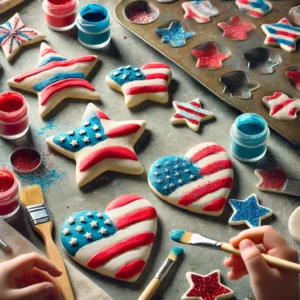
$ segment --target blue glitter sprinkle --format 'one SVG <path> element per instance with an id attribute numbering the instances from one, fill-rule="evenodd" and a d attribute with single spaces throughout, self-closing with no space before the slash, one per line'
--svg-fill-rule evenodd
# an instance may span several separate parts
<path id="1" fill-rule="evenodd" d="M 229 200 L 229 203 L 233 209 L 234 213 L 229 220 L 229 224 L 233 225 L 246 224 L 249 228 L 261 226 L 261 220 L 265 219 L 273 214 L 272 210 L 269 209 L 258 204 L 258 199 L 254 193 L 245 200 L 235 200 L 233 199 Z"/>
<path id="2" fill-rule="evenodd" d="M 166 43 L 167 43 L 173 47 L 181 47 L 185 45 L 186 45 L 186 39 L 193 37 L 196 34 L 193 32 L 185 32 L 183 27 L 180 21 L 172 21 L 169 27 L 167 28 L 158 28 L 157 27 L 156 32 L 160 37 L 161 35 L 161 42 Z"/>

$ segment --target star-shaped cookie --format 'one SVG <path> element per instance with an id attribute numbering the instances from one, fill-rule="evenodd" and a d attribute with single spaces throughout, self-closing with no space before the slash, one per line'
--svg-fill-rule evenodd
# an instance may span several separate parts
<path id="1" fill-rule="evenodd" d="M 255 18 L 261 18 L 265 15 L 272 11 L 273 7 L 271 3 L 269 1 L 263 0 L 252 0 L 248 1 L 242 0 L 236 0 L 235 2 L 240 11 L 245 13 Z"/>
<path id="2" fill-rule="evenodd" d="M 214 117 L 214 115 L 212 112 L 202 109 L 201 105 L 200 100 L 201 99 L 197 98 L 188 103 L 173 101 L 173 107 L 175 108 L 176 112 L 170 121 L 173 124 L 183 124 L 185 123 L 188 127 L 194 131 L 198 131 L 201 121 L 204 121 L 210 119 Z"/>
<path id="3" fill-rule="evenodd" d="M 12 8 L 17 5 L 23 2 L 25 0 L 0 0 L 0 14 L 1 14 Z"/>
<path id="4" fill-rule="evenodd" d="M 38 42 L 46 38 L 46 36 L 41 34 L 37 31 L 29 28 L 25 26 L 20 17 L 18 13 L 17 13 L 12 17 L 5 23 L 0 25 L 0 42 L 4 53 L 9 62 L 18 52 L 21 48 L 21 47 Z"/>
<path id="5" fill-rule="evenodd" d="M 194 36 L 196 34 L 193 32 L 186 32 L 183 27 L 183 26 L 180 21 L 172 21 L 169 26 L 168 28 L 158 28 L 155 30 L 158 35 L 161 36 L 161 41 L 162 43 L 166 43 L 173 47 L 181 47 L 186 45 L 186 40 Z"/>
<path id="6" fill-rule="evenodd" d="M 12 87 L 32 92 L 37 94 L 39 99 L 39 108 L 41 117 L 45 117 L 49 113 L 63 100 L 69 98 L 92 100 L 98 100 L 101 98 L 93 86 L 86 80 L 86 77 L 96 64 L 98 60 L 98 57 L 93 55 L 84 56 L 73 59 L 66 59 L 56 53 L 57 52 L 46 44 L 46 43 L 42 43 L 40 51 L 40 55 L 39 66 L 32 70 L 16 76 L 8 80 L 8 84 Z"/>
<path id="7" fill-rule="evenodd" d="M 94 105 L 89 103 L 83 117 L 82 122 L 80 127 L 58 135 L 47 138 L 46 142 L 52 148 L 64 155 L 76 161 L 76 179 L 78 187 L 81 187 L 108 170 L 118 172 L 135 175 L 139 175 L 143 173 L 143 168 L 136 155 L 133 148 L 136 142 L 145 130 L 146 121 L 125 121 L 117 122 L 111 121 L 105 113 L 100 110 Z"/>
<path id="8" fill-rule="evenodd" d="M 261 221 L 274 214 L 271 209 L 261 206 L 258 202 L 258 200 L 255 194 L 251 194 L 247 199 L 243 200 L 238 200 L 230 199 L 229 202 L 230 205 L 234 211 L 234 212 L 229 221 L 229 225 L 237 225 L 246 224 L 249 228 L 257 227 L 261 226 Z"/>
<path id="9" fill-rule="evenodd" d="M 292 26 L 290 22 L 285 18 L 282 18 L 278 23 L 268 24 L 263 24 L 261 27 L 263 31 L 266 35 L 266 38 L 264 42 L 266 45 L 273 46 L 277 46 L 288 52 L 295 52 L 296 50 L 296 42 L 299 40 L 300 36 L 300 28 L 298 27 Z"/>
<path id="10" fill-rule="evenodd" d="M 221 283 L 220 276 L 220 270 L 215 270 L 207 275 L 202 275 L 192 272 L 187 272 L 186 277 L 190 285 L 189 290 L 182 296 L 181 300 L 215 300 L 228 299 L 234 297 L 234 291 L 230 289 Z"/>

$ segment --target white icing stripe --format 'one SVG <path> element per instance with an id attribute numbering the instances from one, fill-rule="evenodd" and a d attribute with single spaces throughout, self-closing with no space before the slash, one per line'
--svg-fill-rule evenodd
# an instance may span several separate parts
<path id="1" fill-rule="evenodd" d="M 206 142 L 208 143 L 204 143 L 197 145 L 189 150 L 186 154 L 185 156 L 190 158 L 191 157 L 193 156 L 198 152 L 210 146 L 215 146 L 213 145 L 220 146 L 214 143 Z M 223 151 L 223 152 L 227 153 L 224 151 Z"/>
<path id="2" fill-rule="evenodd" d="M 157 85 L 166 85 L 166 81 L 162 79 L 153 79 L 149 80 L 137 80 L 130 82 L 126 83 L 122 86 L 122 90 L 125 91 L 129 88 L 136 87 L 144 86 L 142 87 Z M 133 95 L 132 95 L 130 96 L 135 96 Z"/>
<path id="3" fill-rule="evenodd" d="M 170 69 L 162 68 L 160 69 L 144 69 L 142 70 L 145 75 L 154 74 L 165 74 L 169 76 L 170 76 Z"/>
<path id="4" fill-rule="evenodd" d="M 197 167 L 201 169 L 201 168 L 218 161 L 223 160 L 230 160 L 229 155 L 228 156 L 227 152 L 221 152 L 214 154 L 210 155 L 194 164 Z"/>

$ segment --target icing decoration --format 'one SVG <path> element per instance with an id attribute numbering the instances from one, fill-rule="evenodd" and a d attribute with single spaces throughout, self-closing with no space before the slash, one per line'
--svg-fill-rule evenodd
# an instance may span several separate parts
<path id="1" fill-rule="evenodd" d="M 217 144 L 211 143 L 203 143 L 195 146 L 186 153 L 185 157 L 171 156 L 162 157 L 154 162 L 150 168 L 148 175 L 148 183 L 153 192 L 160 198 L 178 207 L 198 213 L 216 216 L 220 215 L 224 208 L 228 196 L 231 190 L 233 181 L 233 172 L 231 160 L 224 148 Z"/>
<path id="2" fill-rule="evenodd" d="M 289 10 L 289 17 L 293 24 L 297 25 L 295 26 L 300 26 L 300 5 L 293 7 Z"/>
<path id="3" fill-rule="evenodd" d="M 236 0 L 235 2 L 240 11 L 245 13 L 255 18 L 261 18 L 265 15 L 272 11 L 273 7 L 271 3 L 269 1 L 263 0 Z"/>
<path id="4" fill-rule="evenodd" d="M 0 42 L 4 53 L 9 62 L 17 53 L 18 53 L 21 47 L 38 42 L 44 39 L 45 35 L 40 34 L 39 32 L 29 28 L 25 26 L 20 17 L 18 13 L 17 13 L 5 23 L 0 25 Z"/>
<path id="5" fill-rule="evenodd" d="M 76 161 L 76 177 L 77 185 L 81 187 L 108 170 L 129 174 L 138 175 L 143 174 L 143 168 L 134 151 L 133 146 L 145 130 L 146 121 L 126 121 L 116 122 L 112 121 L 101 111 L 94 105 L 90 103 L 87 107 L 82 120 L 81 127 L 72 131 L 72 135 L 65 133 L 50 137 L 46 141 L 49 146 L 64 155 Z M 95 135 L 94 124 L 99 127 L 100 139 Z M 84 130 L 86 135 L 79 135 Z M 61 137 L 66 139 L 61 143 Z M 84 139 L 84 137 L 88 138 L 88 142 Z"/>
<path id="6" fill-rule="evenodd" d="M 198 23 L 207 23 L 211 21 L 211 18 L 219 15 L 219 11 L 218 10 L 210 1 L 204 0 L 199 0 L 195 1 L 190 1 L 182 3 L 182 7 L 185 13 L 184 16 L 185 19 L 191 19 L 197 22 Z"/>
<path id="7" fill-rule="evenodd" d="M 185 123 L 188 127 L 194 131 L 198 131 L 200 124 L 201 121 L 205 121 L 214 117 L 214 115 L 212 112 L 202 109 L 201 105 L 200 100 L 201 99 L 197 98 L 188 103 L 173 101 L 173 107 L 175 108 L 176 112 L 170 121 L 173 124 L 180 124 Z"/>
<path id="8" fill-rule="evenodd" d="M 157 215 L 155 209 L 150 202 L 137 195 L 124 195 L 111 202 L 104 212 L 89 210 L 92 214 L 89 218 L 93 222 L 97 222 L 98 226 L 94 227 L 88 222 L 83 224 L 79 222 L 81 216 L 86 216 L 87 211 L 82 211 L 72 214 L 76 222 L 70 225 L 67 221 L 63 223 L 62 227 L 71 230 L 69 235 L 60 234 L 62 244 L 66 251 L 74 261 L 98 273 L 109 277 L 132 282 L 137 280 L 147 262 L 154 240 L 157 228 Z M 79 232 L 75 230 L 78 225 L 82 226 L 83 230 Z M 72 239 L 76 239 L 76 244 L 71 244 Z M 105 223 L 105 220 L 110 220 L 110 224 Z"/>
<path id="9" fill-rule="evenodd" d="M 263 31 L 266 35 L 266 38 L 264 42 L 266 45 L 273 46 L 277 46 L 288 52 L 295 52 L 296 50 L 296 42 L 299 40 L 300 36 L 300 28 L 298 27 L 292 26 L 290 22 L 285 18 L 282 18 L 278 23 L 268 24 L 263 24 L 261 27 Z"/>
<path id="10" fill-rule="evenodd" d="M 276 92 L 271 96 L 265 96 L 262 100 L 266 107 L 270 108 L 270 117 L 271 117 L 278 120 L 295 120 L 297 117 L 297 113 L 300 109 L 300 101 L 297 101 L 289 97 L 285 94 L 280 92 Z"/>
<path id="11" fill-rule="evenodd" d="M 197 60 L 196 68 L 201 68 L 218 69 L 223 67 L 223 61 L 229 58 L 231 54 L 225 53 L 220 53 L 218 49 L 216 44 L 214 43 L 208 43 L 204 46 L 204 50 L 197 49 L 193 49 L 191 53 Z"/>
<path id="12" fill-rule="evenodd" d="M 288 222 L 288 226 L 289 232 L 292 238 L 299 244 L 300 244 L 300 207 L 298 206 L 293 212 L 290 217 Z"/>
<path id="13" fill-rule="evenodd" d="M 224 37 L 235 40 L 245 40 L 249 38 L 248 33 L 254 30 L 255 26 L 251 23 L 244 21 L 239 17 L 237 16 L 232 16 L 227 23 L 224 22 L 218 23 L 218 27 L 222 29 L 223 33 L 223 37 Z"/>
<path id="14" fill-rule="evenodd" d="M 300 68 L 298 65 L 297 67 L 293 66 L 294 67 L 290 67 L 286 72 L 285 70 L 285 74 L 292 86 L 299 91 L 300 91 Z"/>
<path id="15" fill-rule="evenodd" d="M 230 289 L 221 283 L 220 274 L 220 270 L 216 270 L 206 275 L 202 275 L 192 272 L 187 272 L 186 277 L 190 286 L 189 290 L 182 296 L 182 300 L 196 299 L 203 300 L 213 300 L 233 298 L 234 294 L 233 290 Z"/>
<path id="16" fill-rule="evenodd" d="M 261 226 L 261 221 L 270 216 L 273 215 L 273 211 L 268 208 L 261 206 L 258 202 L 258 200 L 255 194 L 251 194 L 247 199 L 243 200 L 238 200 L 230 199 L 229 202 L 230 205 L 234 211 L 234 212 L 229 221 L 229 225 L 237 225 L 246 224 L 249 228 L 257 227 Z"/>
<path id="17" fill-rule="evenodd" d="M 39 99 L 39 108 L 41 117 L 45 117 L 50 112 L 61 102 L 65 99 L 70 98 L 92 100 L 99 100 L 99 95 L 95 90 L 95 89 L 86 79 L 86 77 L 96 64 L 99 57 L 90 55 L 68 60 L 64 59 L 45 43 L 41 44 L 39 67 L 8 80 L 8 84 L 12 87 L 32 92 L 37 94 Z"/>
<path id="18" fill-rule="evenodd" d="M 12 8 L 17 5 L 23 2 L 25 0 L 0 0 L 0 14 L 1 14 Z"/>
<path id="19" fill-rule="evenodd" d="M 285 171 L 281 168 L 269 168 L 271 169 L 259 170 L 261 169 L 256 169 L 255 171 L 255 175 L 259 178 L 259 182 L 256 186 L 258 190 L 262 191 L 266 191 L 279 192 L 285 189 L 286 184 L 288 179 L 288 177 Z"/>
<path id="20" fill-rule="evenodd" d="M 156 28 L 155 32 L 161 37 L 161 41 L 162 43 L 166 43 L 173 47 L 181 47 L 186 45 L 186 40 L 194 36 L 196 34 L 193 32 L 186 32 L 183 27 L 183 26 L 180 21 L 172 21 L 169 26 L 168 28 Z"/>
<path id="21" fill-rule="evenodd" d="M 125 98 L 125 103 L 127 107 L 133 107 L 147 100 L 150 100 L 161 103 L 167 103 L 169 98 L 168 93 L 168 86 L 172 78 L 172 74 L 168 65 L 157 62 L 153 62 L 144 65 L 140 68 L 136 68 L 132 66 L 124 66 L 111 71 L 106 77 L 106 83 L 112 88 L 123 93 Z"/>

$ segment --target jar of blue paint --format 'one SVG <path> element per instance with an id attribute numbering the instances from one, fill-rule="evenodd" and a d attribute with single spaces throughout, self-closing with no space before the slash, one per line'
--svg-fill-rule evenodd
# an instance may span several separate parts
<path id="1" fill-rule="evenodd" d="M 232 126 L 230 131 L 232 140 L 231 146 L 231 150 L 234 157 L 239 160 L 245 162 L 253 162 L 258 160 L 262 158 L 265 154 L 267 150 L 267 141 L 270 135 L 270 132 L 266 121 L 262 117 L 257 114 L 250 113 L 246 113 L 241 115 L 237 118 Z"/>
<path id="2" fill-rule="evenodd" d="M 86 47 L 92 49 L 97 49 L 102 48 L 109 44 L 111 38 L 110 21 L 110 16 L 107 8 L 101 5 L 95 4 L 88 4 L 82 8 L 76 19 L 76 23 L 78 30 L 78 39 L 81 44 Z"/>

